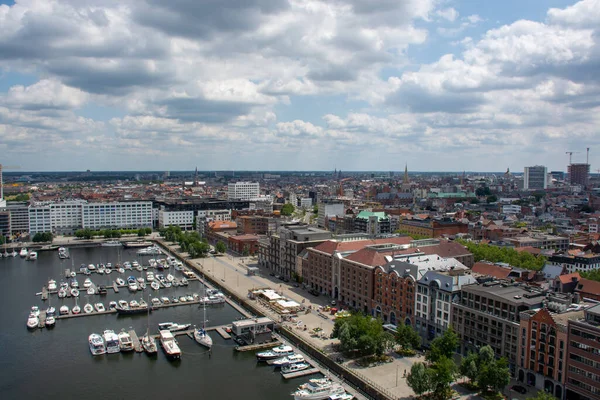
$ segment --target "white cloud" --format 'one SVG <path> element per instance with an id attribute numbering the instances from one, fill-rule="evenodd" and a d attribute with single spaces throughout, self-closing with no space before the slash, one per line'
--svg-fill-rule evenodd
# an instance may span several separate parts
<path id="1" fill-rule="evenodd" d="M 455 9 L 451 7 L 449 8 L 441 9 L 436 11 L 436 15 L 451 22 L 453 22 L 458 18 L 459 14 L 459 12 Z"/>

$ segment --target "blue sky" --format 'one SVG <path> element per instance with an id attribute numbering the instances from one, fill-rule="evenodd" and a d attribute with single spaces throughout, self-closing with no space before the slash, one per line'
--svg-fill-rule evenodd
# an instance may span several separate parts
<path id="1" fill-rule="evenodd" d="M 0 162 L 30 170 L 164 170 L 199 169 L 354 170 L 402 170 L 406 161 L 412 171 L 519 170 L 528 165 L 542 164 L 553 170 L 565 170 L 568 158 L 564 151 L 580 151 L 575 162 L 590 146 L 592 170 L 600 148 L 600 84 L 597 72 L 600 68 L 600 0 L 565 1 L 385 0 L 252 0 L 240 1 L 151 0 L 0 0 Z"/>

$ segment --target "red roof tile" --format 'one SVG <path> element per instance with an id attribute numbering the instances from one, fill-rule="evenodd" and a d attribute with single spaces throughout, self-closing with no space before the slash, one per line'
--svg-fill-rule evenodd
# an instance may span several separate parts
<path id="1" fill-rule="evenodd" d="M 508 268 L 488 263 L 482 262 L 477 262 L 473 265 L 472 270 L 474 273 L 478 273 L 483 275 L 490 276 L 500 279 L 506 279 L 512 271 L 512 268 Z"/>
<path id="2" fill-rule="evenodd" d="M 399 237 L 395 238 L 379 239 L 341 242 L 330 240 L 324 242 L 315 247 L 316 250 L 330 254 L 336 252 L 357 251 L 367 246 L 378 244 L 390 243 L 399 245 L 404 244 L 409 244 L 412 239 L 409 237 Z"/>
<path id="3" fill-rule="evenodd" d="M 575 280 L 579 281 L 581 278 L 580 274 L 577 272 L 568 274 L 561 275 L 560 274 L 559 279 L 562 284 L 567 284 L 572 282 L 573 280 L 573 278 L 578 278 Z"/>
<path id="4" fill-rule="evenodd" d="M 579 280 L 579 281 L 576 288 L 576 291 L 581 293 L 583 294 L 587 293 L 591 294 L 598 295 L 600 294 L 600 282 L 595 281 L 583 278 Z"/>

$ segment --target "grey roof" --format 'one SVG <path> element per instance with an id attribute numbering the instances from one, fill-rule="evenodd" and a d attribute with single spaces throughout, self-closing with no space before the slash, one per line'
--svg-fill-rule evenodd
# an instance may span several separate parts
<path id="1" fill-rule="evenodd" d="M 427 271 L 423 277 L 418 281 L 420 285 L 421 284 L 429 286 L 432 282 L 436 282 L 441 290 L 451 293 L 461 290 L 464 285 L 468 285 L 476 283 L 476 279 L 470 274 L 466 275 L 460 275 L 452 276 L 446 273 L 435 271 Z"/>
<path id="2" fill-rule="evenodd" d="M 473 285 L 469 285 L 462 288 L 463 292 L 467 291 L 475 293 L 488 298 L 492 298 L 510 302 L 514 304 L 521 304 L 529 306 L 535 306 L 542 303 L 542 302 L 546 297 L 544 292 L 532 290 L 526 286 L 514 285 L 503 286 L 502 284 L 488 285 L 490 284 L 475 284 Z"/>
<path id="3" fill-rule="evenodd" d="M 553 279 L 562 274 L 563 268 L 562 266 L 546 264 L 543 268 L 542 271 L 543 272 L 546 279 Z"/>

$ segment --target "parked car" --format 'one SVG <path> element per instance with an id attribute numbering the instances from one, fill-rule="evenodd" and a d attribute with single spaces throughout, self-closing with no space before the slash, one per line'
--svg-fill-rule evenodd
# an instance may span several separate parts
<path id="1" fill-rule="evenodd" d="M 275 273 L 271 271 L 269 274 L 271 276 L 275 276 Z"/>
<path id="2" fill-rule="evenodd" d="M 510 388 L 510 389 L 516 392 L 521 394 L 525 394 L 527 393 L 527 389 L 524 387 L 519 385 L 515 385 Z"/>

